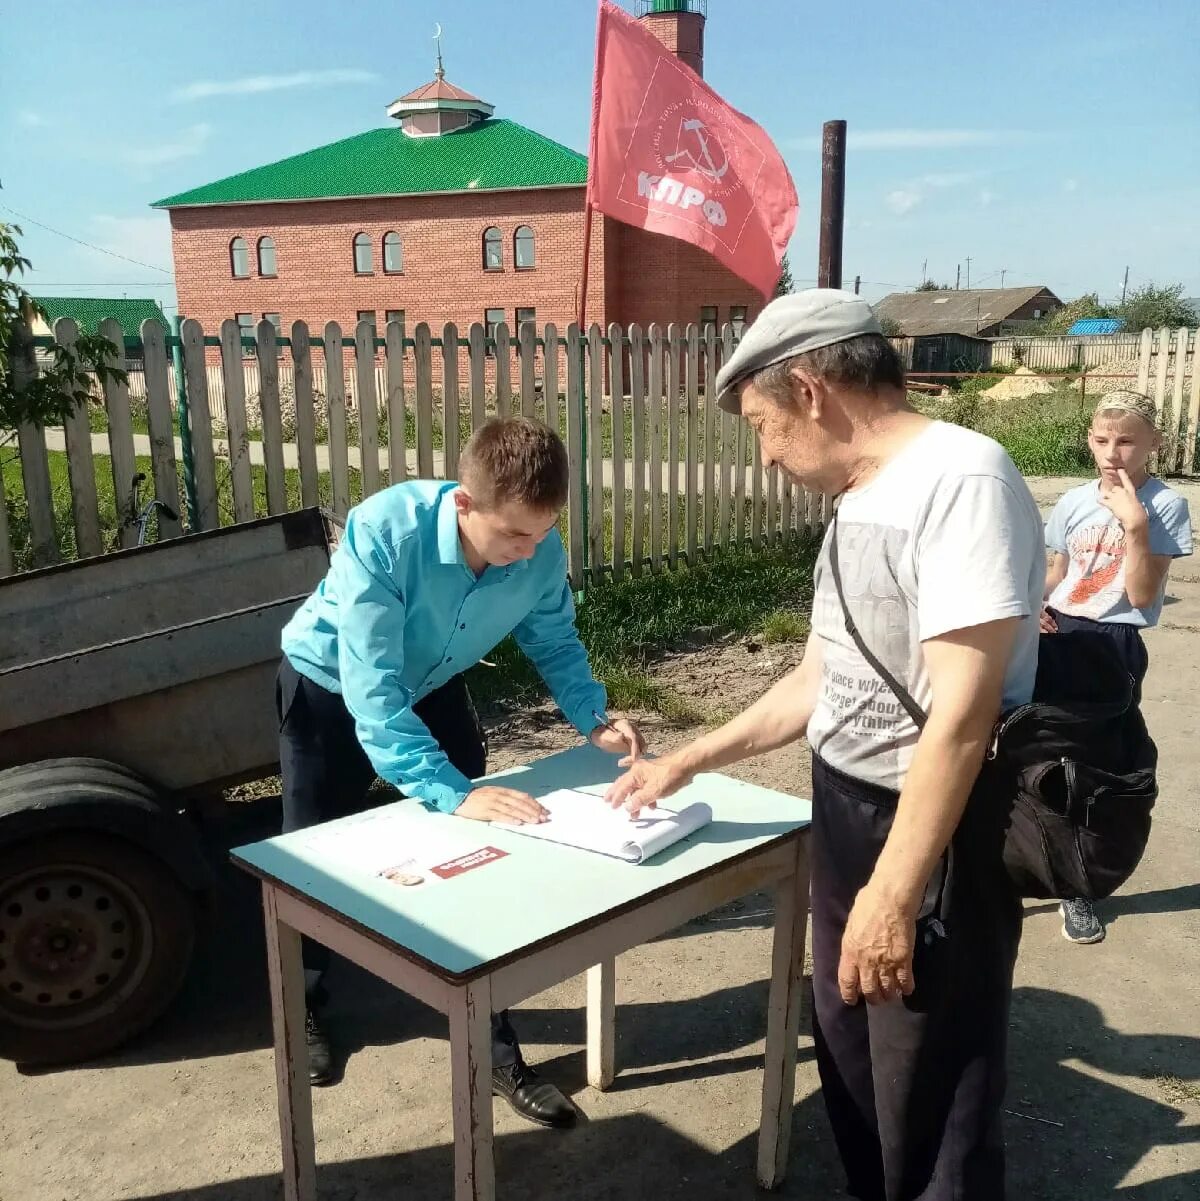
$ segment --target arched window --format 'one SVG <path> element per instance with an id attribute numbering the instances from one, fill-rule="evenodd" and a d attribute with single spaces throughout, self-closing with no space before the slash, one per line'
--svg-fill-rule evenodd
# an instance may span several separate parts
<path id="1" fill-rule="evenodd" d="M 517 228 L 514 237 L 514 262 L 517 269 L 528 269 L 535 267 L 535 245 L 534 232 L 531 227 L 522 226 Z"/>
<path id="2" fill-rule="evenodd" d="M 496 227 L 489 227 L 483 235 L 483 266 L 485 270 L 503 270 L 503 236 L 501 230 Z"/>
<path id="3" fill-rule="evenodd" d="M 365 233 L 359 232 L 353 240 L 354 269 L 356 274 L 373 274 L 372 246 L 370 237 Z"/>
<path id="4" fill-rule="evenodd" d="M 231 241 L 229 250 L 232 276 L 236 278 L 246 278 L 250 276 L 250 265 L 248 247 L 244 238 L 238 236 Z"/>
<path id="5" fill-rule="evenodd" d="M 390 230 L 383 238 L 383 260 L 385 273 L 395 274 L 403 272 L 403 260 L 402 245 L 399 233 Z"/>
<path id="6" fill-rule="evenodd" d="M 259 275 L 265 277 L 273 277 L 277 275 L 275 243 L 270 236 L 262 236 L 257 243 L 258 269 Z"/>

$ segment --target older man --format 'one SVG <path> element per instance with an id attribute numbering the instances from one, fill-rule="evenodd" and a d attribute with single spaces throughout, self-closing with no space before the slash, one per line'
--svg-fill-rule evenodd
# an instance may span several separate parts
<path id="1" fill-rule="evenodd" d="M 817 289 L 777 299 L 765 309 L 718 376 L 718 404 L 746 419 L 760 439 L 764 464 L 776 464 L 805 487 L 841 497 L 817 565 L 812 631 L 801 665 L 730 723 L 657 760 L 637 762 L 610 790 L 610 800 L 636 811 L 675 791 L 697 774 L 782 746 L 806 734 L 813 753 L 812 895 L 815 1039 L 825 1101 L 853 1196 L 872 1201 L 985 1201 L 1005 1194 L 1001 1120 L 1008 1011 L 1021 914 L 1000 862 L 1005 800 L 983 769 L 998 714 L 1030 699 L 1034 683 L 1045 566 L 1040 515 L 1023 480 L 1000 445 L 976 433 L 931 420 L 908 405 L 902 366 L 866 302 L 847 292 Z"/>

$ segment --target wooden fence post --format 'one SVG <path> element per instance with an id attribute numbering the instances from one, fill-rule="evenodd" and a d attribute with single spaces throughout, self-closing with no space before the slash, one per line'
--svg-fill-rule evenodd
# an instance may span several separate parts
<path id="1" fill-rule="evenodd" d="M 255 517 L 254 497 L 245 402 L 245 375 L 240 327 L 235 319 L 227 319 L 222 324 L 220 333 L 227 434 L 230 462 L 234 522 L 251 521 Z"/>
<path id="2" fill-rule="evenodd" d="M 394 485 L 407 479 L 407 425 L 405 383 L 405 353 L 404 342 L 405 328 L 403 322 L 393 320 L 387 324 L 385 338 L 388 428 L 389 432 L 388 445 L 389 482 Z"/>
<path id="3" fill-rule="evenodd" d="M 613 578 L 618 581 L 623 575 L 625 561 L 625 517 L 626 511 L 624 425 L 624 378 L 623 367 L 624 353 L 622 327 L 612 323 L 609 327 L 609 346 L 611 410 L 612 512 Z"/>
<path id="4" fill-rule="evenodd" d="M 587 485 L 587 473 L 583 455 L 583 430 L 584 414 L 582 410 L 583 382 L 583 342 L 579 326 L 571 322 L 566 331 L 567 372 L 566 417 L 567 446 L 570 475 L 568 499 L 569 574 L 572 585 L 578 591 L 584 586 L 584 557 L 583 498 Z"/>
<path id="5" fill-rule="evenodd" d="M 77 552 L 80 558 L 100 555 L 107 549 L 103 544 L 98 505 L 98 496 L 88 408 L 87 403 L 72 408 L 64 422 L 64 436 L 67 455 Z M 60 318 L 54 326 L 54 339 L 69 351 L 73 352 L 79 329 L 72 318 Z M 170 502 L 174 508 L 178 503 L 177 499 Z"/>
<path id="6" fill-rule="evenodd" d="M 61 560 L 56 530 L 52 486 L 43 425 L 24 421 L 18 428 L 18 442 L 25 496 L 29 518 L 32 562 L 35 567 L 50 565 Z M 37 365 L 31 333 L 23 322 L 18 322 L 14 332 L 11 364 L 15 391 L 22 392 L 37 379 Z M 121 345 L 123 335 L 119 335 L 117 345 Z M 123 362 L 123 349 L 117 352 Z"/>
<path id="7" fill-rule="evenodd" d="M 589 571 L 593 581 L 600 580 L 605 559 L 604 525 L 605 515 L 604 461 L 602 428 L 605 366 L 604 357 L 603 332 L 598 324 L 593 323 L 588 332 L 589 383 L 588 392 L 588 455 L 589 461 L 588 490 Z"/>
<path id="8" fill-rule="evenodd" d="M 301 503 L 304 507 L 318 506 L 320 502 L 318 470 L 316 452 L 316 429 L 313 390 L 313 376 L 309 329 L 305 321 L 295 321 L 291 330 L 291 343 L 296 421 L 296 437 Z"/>
<path id="9" fill-rule="evenodd" d="M 283 444 L 283 433 L 279 386 L 279 353 L 276 329 L 271 321 L 264 318 L 257 327 L 256 351 L 259 371 L 259 400 L 268 515 L 277 515 L 288 511 L 288 501 Z"/>
<path id="10" fill-rule="evenodd" d="M 340 324 L 329 321 L 324 330 L 324 349 L 329 435 L 328 443 L 331 479 L 333 511 L 344 518 L 350 506 L 349 463 L 343 348 Z"/>
<path id="11" fill-rule="evenodd" d="M 414 333 L 417 464 L 417 477 L 423 479 L 434 479 L 434 472 L 432 438 L 433 422 L 432 381 L 432 341 L 430 327 L 425 321 L 416 326 Z"/>
<path id="12" fill-rule="evenodd" d="M 355 331 L 355 376 L 359 418 L 359 441 L 362 494 L 364 499 L 378 491 L 380 487 L 379 426 L 379 409 L 375 378 L 375 344 L 376 326 L 373 320 L 364 319 L 357 323 Z"/>
<path id="13" fill-rule="evenodd" d="M 649 327 L 649 479 L 650 501 L 650 555 L 652 572 L 657 573 L 662 569 L 663 541 L 663 493 L 665 465 L 663 451 L 663 340 L 661 328 L 653 322 Z"/>
<path id="14" fill-rule="evenodd" d="M 442 338 L 443 372 L 443 479 L 457 480 L 459 472 L 460 438 L 459 361 L 459 339 L 456 325 L 448 322 L 444 327 Z"/>
<path id="15" fill-rule="evenodd" d="M 188 318 L 183 321 L 180 332 L 188 401 L 197 507 L 195 520 L 198 531 L 218 528 L 220 524 L 215 452 L 203 329 L 197 320 Z"/>
<path id="16" fill-rule="evenodd" d="M 128 384 L 110 377 L 104 383 L 105 404 L 107 413 L 114 501 L 119 529 L 120 547 L 130 547 L 136 544 L 135 514 L 133 510 L 133 479 L 138 470 L 134 446 L 134 438 Z M 110 318 L 99 322 L 98 333 L 114 345 L 117 353 L 109 359 L 109 366 L 121 371 L 125 371 L 124 331 L 115 319 Z"/>
<path id="17" fill-rule="evenodd" d="M 168 358 L 164 327 L 159 320 L 147 319 L 141 323 L 140 332 L 142 342 L 147 411 L 155 498 L 175 512 L 180 508 L 180 491 L 175 456 L 175 430 L 169 391 Z M 169 517 L 160 509 L 157 513 L 157 532 L 160 540 L 177 537 L 182 533 L 181 521 Z M 94 496 L 94 473 L 91 482 Z M 76 487 L 72 482 L 73 496 Z"/>
<path id="18" fill-rule="evenodd" d="M 630 357 L 630 394 L 632 417 L 632 438 L 631 443 L 633 476 L 632 493 L 632 574 L 636 577 L 642 574 L 645 551 L 646 505 L 646 478 L 648 466 L 646 448 L 645 351 L 641 326 L 634 324 L 629 327 Z"/>

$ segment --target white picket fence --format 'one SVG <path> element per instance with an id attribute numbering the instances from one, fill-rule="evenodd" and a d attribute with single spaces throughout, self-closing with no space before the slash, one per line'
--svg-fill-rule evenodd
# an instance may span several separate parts
<path id="1" fill-rule="evenodd" d="M 488 415 L 516 411 L 540 417 L 564 435 L 572 468 L 564 533 L 574 585 L 698 562 L 721 546 L 776 544 L 821 528 L 830 512 L 829 498 L 807 493 L 761 462 L 759 446 L 742 422 L 718 410 L 710 394 L 717 370 L 734 346 L 734 330 L 666 327 L 521 328 L 514 339 L 502 324 L 490 338 L 478 323 L 463 337 L 449 324 L 437 336 L 423 323 L 407 338 L 397 322 L 379 339 L 366 321 L 349 338 L 332 322 L 315 339 L 302 321 L 293 326 L 283 355 L 272 324 L 259 324 L 252 362 L 246 359 L 238 324 L 226 321 L 213 348 L 196 321 L 185 321 L 180 342 L 194 469 L 194 527 L 200 530 L 321 503 L 340 513 L 386 484 L 409 478 L 455 478 L 462 444 Z M 160 323 L 143 325 L 142 369 L 125 384 L 110 382 L 102 389 L 106 431 L 92 434 L 87 409 L 74 412 L 60 431 L 24 426 L 17 435 L 24 496 L 21 567 L 102 553 L 135 540 L 132 479 L 141 470 L 152 480 L 154 495 L 175 509 L 180 506 L 178 403 L 168 344 Z M 1142 331 L 1125 378 L 1155 399 L 1164 441 L 1159 471 L 1195 471 L 1200 395 L 1197 340 L 1188 330 Z M 15 570 L 14 538 L 0 474 L 0 575 Z M 30 380 L 37 369 L 32 344 L 15 361 L 17 381 Z M 50 450 L 65 451 L 67 481 L 51 478 Z M 70 347 L 78 331 L 66 318 L 55 325 L 54 338 Z M 131 395 L 143 397 L 147 433 L 136 433 Z M 122 347 L 122 330 L 111 320 L 99 331 Z M 107 458 L 111 480 L 97 481 L 95 464 Z M 176 536 L 180 525 L 164 520 L 158 535 Z"/>
<path id="2" fill-rule="evenodd" d="M 302 321 L 293 326 L 285 361 L 270 322 L 258 326 L 254 376 L 247 373 L 238 325 L 228 320 L 220 330 L 219 364 L 207 362 L 204 332 L 196 321 L 185 321 L 180 339 L 195 481 L 194 527 L 201 530 L 320 502 L 343 514 L 360 498 L 403 478 L 456 478 L 460 450 L 470 432 L 492 414 L 518 412 L 538 417 L 563 433 L 572 467 L 565 528 L 571 579 L 576 585 L 699 562 L 720 546 L 776 544 L 820 527 L 829 509 L 829 499 L 808 494 L 762 465 L 759 448 L 742 421 L 718 410 L 711 393 L 719 365 L 734 347 L 734 330 L 650 326 L 591 330 L 522 327 L 515 339 L 500 325 L 491 339 L 477 323 L 464 338 L 449 324 L 436 336 L 422 323 L 408 340 L 397 323 L 380 340 L 366 321 L 347 339 L 333 322 L 315 339 Z M 140 468 L 153 480 L 153 495 L 178 509 L 181 489 L 171 360 L 161 326 L 150 321 L 142 327 L 147 435 L 135 435 L 130 385 L 110 382 L 102 389 L 108 431 L 92 434 L 86 410 L 74 412 L 61 432 L 27 426 L 19 436 L 33 563 L 97 554 L 134 541 L 131 480 Z M 56 506 L 47 450 L 65 450 L 70 483 L 69 514 Z M 0 495 L 0 574 L 13 571 L 12 541 Z M 78 334 L 72 320 L 56 323 L 54 337 L 67 346 Z M 111 479 L 98 488 L 95 456 L 108 456 Z M 122 346 L 119 326 L 105 322 L 99 331 Z M 223 420 L 214 428 L 216 394 L 222 397 Z M 180 528 L 168 520 L 159 536 L 175 536 Z M 247 395 L 258 394 L 248 422 Z M 348 405 L 349 379 L 358 403 Z M 281 378 L 290 385 L 281 404 Z"/>
<path id="3" fill-rule="evenodd" d="M 1061 371 L 1098 368 L 1139 361 L 1143 355 L 1144 333 L 1121 333 L 1111 335 L 1008 337 L 991 340 L 990 362 L 993 367 L 1021 364 L 1035 371 Z M 1196 331 L 1189 331 L 1188 351 L 1194 350 Z M 1158 351 L 1158 342 L 1152 338 L 1150 349 L 1152 362 Z"/>

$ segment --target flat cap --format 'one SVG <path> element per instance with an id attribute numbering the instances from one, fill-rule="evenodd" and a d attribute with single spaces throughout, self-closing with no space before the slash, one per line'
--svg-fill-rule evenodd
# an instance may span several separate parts
<path id="1" fill-rule="evenodd" d="M 741 409 L 737 388 L 749 375 L 799 354 L 867 334 L 882 334 L 881 326 L 867 302 L 859 296 L 843 290 L 817 288 L 786 295 L 770 302 L 747 330 L 734 352 L 717 375 L 717 403 L 721 409 L 737 414 Z"/>

